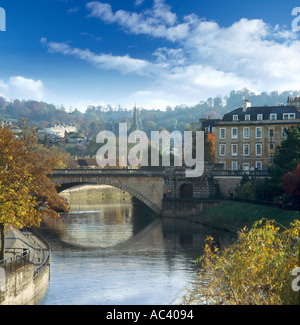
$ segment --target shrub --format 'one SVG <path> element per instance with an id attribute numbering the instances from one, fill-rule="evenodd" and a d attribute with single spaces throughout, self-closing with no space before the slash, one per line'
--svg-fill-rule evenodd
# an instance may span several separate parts
<path id="1" fill-rule="evenodd" d="M 238 239 L 233 245 L 228 248 L 221 250 L 214 244 L 213 238 L 207 237 L 204 253 L 198 260 L 201 267 L 199 282 L 192 291 L 186 294 L 184 298 L 184 303 L 193 304 L 248 305 L 273 305 L 300 304 L 299 297 L 299 292 L 292 291 L 292 270 L 299 266 L 300 221 L 296 220 L 290 224 L 288 229 L 271 220 L 265 219 L 256 222 L 249 232 L 246 228 L 239 232 Z"/>

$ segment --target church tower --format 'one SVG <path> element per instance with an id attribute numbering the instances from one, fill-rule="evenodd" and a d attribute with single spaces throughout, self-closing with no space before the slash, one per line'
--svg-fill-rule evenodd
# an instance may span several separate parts
<path id="1" fill-rule="evenodd" d="M 139 130 L 139 124 L 138 122 L 137 109 L 135 105 L 134 110 L 133 117 L 133 121 L 130 131 L 131 132 L 138 130 Z"/>

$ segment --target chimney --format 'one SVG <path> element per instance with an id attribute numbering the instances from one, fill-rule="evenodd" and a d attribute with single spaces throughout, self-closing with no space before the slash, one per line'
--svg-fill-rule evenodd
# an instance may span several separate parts
<path id="1" fill-rule="evenodd" d="M 299 110 L 300 110 L 300 97 L 294 97 L 296 98 L 291 97 L 289 98 L 288 99 L 288 105 L 292 106 Z"/>
<path id="2" fill-rule="evenodd" d="M 252 106 L 250 101 L 247 99 L 245 99 L 245 101 L 243 105 L 243 112 L 246 112 L 247 108 L 250 108 Z"/>

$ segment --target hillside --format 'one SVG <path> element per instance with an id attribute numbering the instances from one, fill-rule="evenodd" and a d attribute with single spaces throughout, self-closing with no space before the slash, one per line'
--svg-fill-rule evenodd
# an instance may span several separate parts
<path id="1" fill-rule="evenodd" d="M 9 120 L 19 124 L 28 124 L 41 129 L 50 123 L 55 122 L 73 123 L 77 125 L 80 132 L 91 137 L 95 136 L 100 130 L 107 130 L 118 131 L 118 123 L 126 122 L 130 128 L 132 121 L 132 108 L 113 107 L 109 105 L 107 107 L 99 106 L 89 106 L 83 113 L 76 109 L 68 112 L 63 106 L 58 106 L 40 101 L 28 100 L 28 101 L 16 99 L 9 102 L 0 96 L 0 118 L 3 120 Z M 181 105 L 173 108 L 167 106 L 165 111 L 153 110 L 139 109 L 139 122 L 143 129 L 148 132 L 165 128 L 171 132 L 175 130 L 184 131 L 189 125 L 189 123 L 198 121 L 200 117 L 221 118 L 227 112 L 241 106 L 245 98 L 249 99 L 253 106 L 273 105 L 286 104 L 288 96 L 296 97 L 300 95 L 300 91 L 286 91 L 282 93 L 277 92 L 256 94 L 246 89 L 237 91 L 232 90 L 229 95 L 224 97 L 209 98 L 205 101 L 203 101 L 194 106 Z"/>

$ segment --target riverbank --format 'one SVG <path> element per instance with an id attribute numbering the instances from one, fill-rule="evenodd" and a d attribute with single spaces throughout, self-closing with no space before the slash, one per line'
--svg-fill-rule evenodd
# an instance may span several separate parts
<path id="1" fill-rule="evenodd" d="M 281 209 L 280 208 L 241 202 L 229 201 L 224 201 L 216 206 L 199 214 L 199 215 L 188 218 L 192 221 L 204 224 L 210 226 L 229 231 L 236 232 L 244 227 L 251 228 L 253 223 L 263 218 L 272 219 L 286 227 L 294 220 L 299 218 L 299 211 L 293 211 Z"/>
<path id="2" fill-rule="evenodd" d="M 26 265 L 19 267 L 19 260 L 23 258 L 14 258 L 14 254 L 8 253 L 6 258 L 13 258 L 7 268 L 5 267 L 4 277 L 2 280 L 2 285 L 0 291 L 0 305 L 14 305 L 37 304 L 47 289 L 50 276 L 50 247 L 43 237 L 32 229 L 23 229 L 22 231 L 12 228 L 11 227 L 6 237 L 7 249 L 11 253 L 14 250 L 21 251 L 25 249 L 28 251 L 29 261 Z"/>

